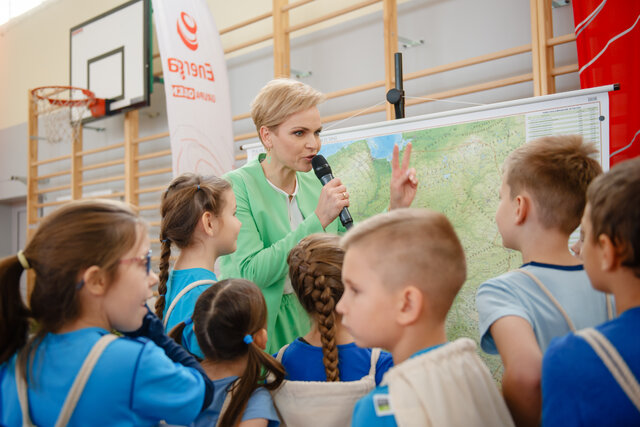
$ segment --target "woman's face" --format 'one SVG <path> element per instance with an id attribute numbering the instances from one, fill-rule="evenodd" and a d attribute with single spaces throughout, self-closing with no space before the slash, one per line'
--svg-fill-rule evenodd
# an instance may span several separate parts
<path id="1" fill-rule="evenodd" d="M 292 114 L 276 128 L 268 129 L 264 138 L 265 147 L 269 149 L 272 157 L 270 161 L 276 166 L 281 166 L 295 171 L 306 172 L 311 170 L 311 159 L 320 151 L 321 143 L 319 136 L 322 126 L 319 110 L 315 107 Z"/>

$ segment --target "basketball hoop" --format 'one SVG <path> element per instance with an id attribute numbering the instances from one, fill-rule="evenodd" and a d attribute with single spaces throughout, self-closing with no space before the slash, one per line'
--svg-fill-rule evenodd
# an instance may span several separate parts
<path id="1" fill-rule="evenodd" d="M 81 130 L 83 120 L 87 111 L 90 110 L 93 117 L 99 117 L 105 115 L 105 99 L 96 98 L 91 90 L 67 86 L 46 86 L 37 88 L 31 91 L 34 108 L 47 140 L 51 143 L 56 143 L 64 141 L 71 141 Z"/>

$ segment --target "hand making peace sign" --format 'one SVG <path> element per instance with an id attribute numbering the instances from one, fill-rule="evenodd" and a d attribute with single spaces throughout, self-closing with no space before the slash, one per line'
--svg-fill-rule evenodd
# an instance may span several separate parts
<path id="1" fill-rule="evenodd" d="M 397 208 L 409 207 L 416 195 L 418 183 L 416 176 L 416 172 L 415 168 L 409 168 L 412 146 L 409 142 L 406 147 L 401 167 L 399 161 L 399 148 L 397 144 L 394 146 L 392 158 L 392 174 L 390 184 L 390 201 L 389 210 Z"/>

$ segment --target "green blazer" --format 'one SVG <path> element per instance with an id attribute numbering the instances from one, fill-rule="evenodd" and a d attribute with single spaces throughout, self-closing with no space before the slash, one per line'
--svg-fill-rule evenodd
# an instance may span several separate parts
<path id="1" fill-rule="evenodd" d="M 298 187 L 297 202 L 304 220 L 295 231 L 291 231 L 288 214 L 286 196 L 276 191 L 266 179 L 260 163 L 265 157 L 262 153 L 258 158 L 251 161 L 242 167 L 226 174 L 225 178 L 231 182 L 237 203 L 237 217 L 242 223 L 238 238 L 237 249 L 234 253 L 220 258 L 221 278 L 243 278 L 251 281 L 261 288 L 266 301 L 268 313 L 268 334 L 272 336 L 283 295 L 284 282 L 288 273 L 287 256 L 291 249 L 303 238 L 313 233 L 329 232 L 334 234 L 345 232 L 338 218 L 324 229 L 315 213 L 322 186 L 313 171 L 305 173 L 297 172 Z M 287 343 L 277 343 L 283 345 Z"/>

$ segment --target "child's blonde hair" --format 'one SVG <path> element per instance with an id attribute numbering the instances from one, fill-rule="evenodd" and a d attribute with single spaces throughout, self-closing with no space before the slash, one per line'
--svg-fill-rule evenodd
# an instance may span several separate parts
<path id="1" fill-rule="evenodd" d="M 22 261 L 15 255 L 0 260 L 0 364 L 4 363 L 19 349 L 22 366 L 27 366 L 26 362 L 34 352 L 38 344 L 47 333 L 55 332 L 68 322 L 76 319 L 82 313 L 78 296 L 79 273 L 94 265 L 101 268 L 110 282 L 116 281 L 119 260 L 138 243 L 141 237 L 146 231 L 146 226 L 129 205 L 121 202 L 104 200 L 84 200 L 71 202 L 59 208 L 44 219 L 22 252 Z M 27 308 L 22 300 L 20 290 L 20 277 L 26 265 L 35 272 L 35 282 Z M 30 327 L 35 334 L 29 338 Z"/>
<path id="2" fill-rule="evenodd" d="M 433 314 L 444 319 L 455 297 L 466 279 L 466 263 L 463 248 L 450 222 L 443 214 L 427 209 L 404 208 L 377 215 L 358 224 L 342 238 L 341 245 L 347 253 L 351 247 L 357 247 L 365 250 L 369 260 L 369 264 L 376 272 L 385 286 L 405 286 L 412 283 L 428 295 Z"/>
<path id="3" fill-rule="evenodd" d="M 259 135 L 262 125 L 274 130 L 291 115 L 298 112 L 303 111 L 315 106 L 324 101 L 324 95 L 310 86 L 292 79 L 282 78 L 278 78 L 270 81 L 262 88 L 253 101 L 251 105 L 251 116 Z"/>
<path id="4" fill-rule="evenodd" d="M 597 243 L 599 236 L 603 234 L 610 238 L 622 259 L 622 265 L 632 270 L 636 277 L 640 278 L 640 158 L 635 158 L 618 164 L 605 174 L 596 178 L 587 189 L 587 197 L 590 207 L 590 213 L 589 217 L 592 229 L 592 242 Z"/>
<path id="5" fill-rule="evenodd" d="M 231 190 L 231 184 L 224 179 L 213 176 L 204 177 L 196 174 L 184 174 L 173 179 L 162 196 L 161 211 L 162 216 L 160 230 L 161 252 L 159 266 L 159 279 L 158 290 L 159 296 L 155 304 L 155 313 L 162 320 L 166 301 L 167 284 L 169 273 L 171 245 L 174 244 L 181 249 L 188 247 L 192 240 L 193 233 L 204 212 L 210 212 L 215 216 L 219 216 L 222 212 L 224 205 L 224 193 Z"/>
<path id="6" fill-rule="evenodd" d="M 336 316 L 335 308 L 344 291 L 344 287 L 341 277 L 344 252 L 339 245 L 339 236 L 323 233 L 308 236 L 301 240 L 299 244 L 290 251 L 287 261 L 289 265 L 289 273 L 292 285 L 301 304 L 310 315 L 316 320 L 321 338 L 323 354 L 323 360 L 327 381 L 340 381 L 338 365 L 338 350 L 336 340 Z"/>
<path id="7" fill-rule="evenodd" d="M 585 142 L 580 135 L 561 135 L 538 138 L 529 142 L 515 150 L 505 160 L 504 166 L 505 182 L 510 186 L 510 195 L 512 199 L 523 191 L 529 192 L 537 209 L 541 224 L 549 229 L 556 228 L 567 234 L 573 232 L 579 224 L 586 204 L 586 190 L 590 182 L 603 171 L 597 160 L 593 156 L 598 152 L 594 144 Z"/>

